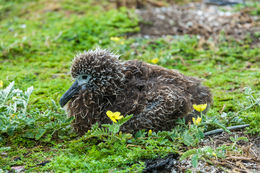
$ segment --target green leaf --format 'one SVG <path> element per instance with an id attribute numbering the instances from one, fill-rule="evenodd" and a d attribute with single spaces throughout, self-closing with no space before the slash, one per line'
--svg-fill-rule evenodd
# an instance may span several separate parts
<path id="1" fill-rule="evenodd" d="M 181 160 L 183 160 L 187 158 L 192 155 L 197 153 L 197 149 L 191 149 L 183 153 L 180 159 Z"/>
<path id="2" fill-rule="evenodd" d="M 136 138 L 145 137 L 146 133 L 145 134 L 145 130 L 140 130 L 136 132 L 135 137 Z"/>
<path id="3" fill-rule="evenodd" d="M 0 152 L 3 152 L 11 150 L 11 147 L 0 147 Z M 1 172 L 1 171 L 0 170 L 0 172 Z"/>
<path id="4" fill-rule="evenodd" d="M 235 140 L 237 141 L 244 140 L 242 141 L 248 142 L 248 138 L 244 136 L 240 136 L 242 137 L 239 137 Z"/>
<path id="5" fill-rule="evenodd" d="M 7 134 L 10 136 L 14 135 L 15 127 L 13 126 L 9 127 L 7 129 Z"/>
<path id="6" fill-rule="evenodd" d="M 204 137 L 204 133 L 200 130 L 198 130 L 198 134 L 200 139 L 203 139 Z"/>
<path id="7" fill-rule="evenodd" d="M 198 154 L 194 154 L 191 159 L 192 165 L 192 166 L 196 168 L 198 165 Z"/>
<path id="8" fill-rule="evenodd" d="M 236 142 L 235 138 L 231 136 L 230 139 L 232 142 Z"/>
<path id="9" fill-rule="evenodd" d="M 70 123 L 76 118 L 73 116 L 72 116 L 68 118 L 67 118 L 64 123 L 67 123 L 65 124 Z"/>
<path id="10" fill-rule="evenodd" d="M 38 128 L 36 135 L 35 134 L 35 139 L 38 140 L 45 134 L 46 130 L 47 129 L 41 129 L 43 128 L 39 129 Z"/>
<path id="11" fill-rule="evenodd" d="M 186 131 L 184 134 L 183 138 L 184 142 L 184 144 L 188 146 L 192 146 L 194 143 L 194 138 Z"/>
<path id="12" fill-rule="evenodd" d="M 128 120 L 132 118 L 133 115 L 128 115 L 126 116 L 117 122 L 117 124 L 121 125 L 120 126 L 127 122 Z"/>
<path id="13" fill-rule="evenodd" d="M 30 130 L 28 131 L 24 134 L 21 136 L 28 138 L 34 139 L 35 136 L 34 133 Z"/>

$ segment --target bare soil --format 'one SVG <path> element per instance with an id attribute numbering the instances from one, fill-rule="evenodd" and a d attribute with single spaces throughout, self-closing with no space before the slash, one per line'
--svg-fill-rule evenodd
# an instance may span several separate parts
<path id="1" fill-rule="evenodd" d="M 234 145 L 234 142 L 230 141 L 230 137 L 245 137 L 249 140 L 246 142 L 241 140 L 237 142 L 235 146 L 236 150 L 228 151 L 226 153 L 226 157 L 222 159 L 217 158 L 209 158 L 199 161 L 197 168 L 192 167 L 191 158 L 180 161 L 179 156 L 175 154 L 170 154 L 164 158 L 159 158 L 152 160 L 146 161 L 146 167 L 144 170 L 145 173 L 151 172 L 156 173 L 169 173 L 184 172 L 190 170 L 193 172 L 200 172 L 221 173 L 227 172 L 238 173 L 260 172 L 260 137 L 248 135 L 241 131 L 232 132 L 232 134 L 224 133 L 207 137 L 202 141 L 200 145 L 196 147 L 201 148 L 205 146 L 209 146 L 215 149 L 223 145 L 230 146 Z"/>
<path id="2" fill-rule="evenodd" d="M 255 44 L 253 45 L 260 45 L 260 37 L 253 36 L 260 31 L 260 20 L 259 16 L 252 16 L 249 14 L 250 10 L 249 8 L 244 8 L 243 10 L 235 12 L 231 6 L 225 6 L 221 7 L 213 5 L 209 5 L 202 3 L 189 3 L 185 5 L 174 5 L 166 7 L 162 7 L 158 8 L 151 7 L 144 9 L 137 9 L 136 12 L 141 18 L 140 26 L 141 30 L 139 34 L 142 36 L 153 36 L 160 37 L 166 35 L 182 35 L 186 34 L 191 35 L 198 35 L 204 38 L 218 38 L 221 33 L 226 36 L 231 36 L 236 39 L 244 39 L 250 35 L 254 37 L 253 39 Z"/>
<path id="3" fill-rule="evenodd" d="M 236 146 L 237 150 L 233 151 L 227 151 L 227 157 L 223 159 L 212 158 L 209 162 L 205 161 L 199 161 L 199 164 L 197 168 L 193 168 L 190 159 L 185 160 L 178 163 L 179 171 L 183 171 L 189 169 L 195 172 L 209 172 L 213 173 L 220 172 L 260 172 L 260 137 L 254 136 L 250 136 L 245 134 L 241 131 L 237 132 L 234 132 L 231 134 L 224 133 L 210 137 L 205 138 L 205 139 L 200 145 L 200 147 L 209 146 L 215 149 L 216 148 L 222 145 L 230 146 L 234 144 L 229 138 L 237 136 L 239 137 L 244 136 L 248 138 L 248 142 L 243 141 L 239 141 Z"/>

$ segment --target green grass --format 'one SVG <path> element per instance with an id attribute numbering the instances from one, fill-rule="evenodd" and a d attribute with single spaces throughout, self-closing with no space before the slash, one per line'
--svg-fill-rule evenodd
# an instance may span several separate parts
<path id="1" fill-rule="evenodd" d="M 59 99 L 72 83 L 69 73 L 71 61 L 77 52 L 97 47 L 108 48 L 121 54 L 121 60 L 137 59 L 151 63 L 152 59 L 159 58 L 158 64 L 167 68 L 176 69 L 187 75 L 198 77 L 204 80 L 204 84 L 210 87 L 214 96 L 214 104 L 208 114 L 209 118 L 216 117 L 219 123 L 227 126 L 248 123 L 252 126 L 246 131 L 259 136 L 260 110 L 259 106 L 260 76 L 260 49 L 251 45 L 250 39 L 239 42 L 224 39 L 214 46 L 209 43 L 201 47 L 197 36 L 166 37 L 154 39 L 147 39 L 135 37 L 126 38 L 127 33 L 138 32 L 138 19 L 131 10 L 124 9 L 116 10 L 112 9 L 107 1 L 90 1 L 78 0 L 72 1 L 64 0 L 53 3 L 47 0 L 29 1 L 14 1 L 0 0 L 0 79 L 4 84 L 3 88 L 7 87 L 11 81 L 15 81 L 15 87 L 24 90 L 33 85 L 34 89 L 28 103 L 27 114 L 16 113 L 21 116 L 27 116 L 33 123 L 26 123 L 19 119 L 16 130 L 12 133 L 2 130 L 0 132 L 0 152 L 6 152 L 7 156 L 0 155 L 0 170 L 10 170 L 13 165 L 24 165 L 27 171 L 49 171 L 54 170 L 58 172 L 76 171 L 80 172 L 84 170 L 104 172 L 140 172 L 144 166 L 144 159 L 157 157 L 159 155 L 164 156 L 171 152 L 181 154 L 184 141 L 192 137 L 192 133 L 187 125 L 180 125 L 171 132 L 163 132 L 155 134 L 154 138 L 147 136 L 147 132 L 141 132 L 134 137 L 121 136 L 122 141 L 117 141 L 112 145 L 110 140 L 104 137 L 99 141 L 94 138 L 87 140 L 83 138 L 77 138 L 69 126 L 65 113 L 57 105 Z M 0 116 L 10 119 L 11 115 L 4 108 Z M 44 166 L 36 166 L 40 163 L 47 160 L 52 161 Z M 205 126 L 203 130 L 208 130 L 217 127 L 213 125 Z M 110 37 L 119 37 L 121 41 L 113 41 Z M 20 157 L 20 160 L 14 161 L 14 157 Z M 5 103 L 8 107 L 13 101 Z M 34 130 L 40 126 L 43 130 Z M 187 139 L 183 138 L 182 134 L 186 134 Z M 198 144 L 193 142 L 193 146 Z"/>

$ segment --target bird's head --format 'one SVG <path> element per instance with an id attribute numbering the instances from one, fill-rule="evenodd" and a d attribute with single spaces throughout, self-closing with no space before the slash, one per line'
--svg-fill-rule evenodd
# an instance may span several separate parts
<path id="1" fill-rule="evenodd" d="M 81 53 L 76 55 L 73 61 L 71 68 L 71 74 L 75 81 L 66 93 L 62 96 L 60 100 L 60 104 L 62 107 L 74 96 L 79 93 L 90 92 L 96 94 L 107 95 L 111 95 L 116 94 L 122 85 L 124 80 L 124 74 L 122 73 L 123 67 L 122 63 L 118 60 L 119 56 L 112 53 L 106 50 L 98 49 Z"/>

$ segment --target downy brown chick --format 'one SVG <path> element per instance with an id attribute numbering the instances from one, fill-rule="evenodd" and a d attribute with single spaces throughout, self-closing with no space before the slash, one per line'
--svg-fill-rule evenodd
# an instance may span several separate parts
<path id="1" fill-rule="evenodd" d="M 192 77 L 186 76 L 175 70 L 170 70 L 156 65 L 152 65 L 144 62 L 135 60 L 125 61 L 120 61 L 118 56 L 106 50 L 98 49 L 81 53 L 75 56 L 71 69 L 71 74 L 75 81 L 69 90 L 64 94 L 60 100 L 61 107 L 68 103 L 67 108 L 68 115 L 75 117 L 73 126 L 80 135 L 92 128 L 90 127 L 97 122 L 101 124 L 113 122 L 105 115 L 108 110 L 115 112 L 118 111 L 125 115 L 133 114 L 132 118 L 122 126 L 120 130 L 124 132 L 134 133 L 141 129 L 150 129 L 155 131 L 170 130 L 173 128 L 177 118 L 185 117 L 193 111 L 192 104 L 202 104 L 207 103 L 209 106 L 212 101 L 209 89 L 201 84 L 200 80 Z"/>

